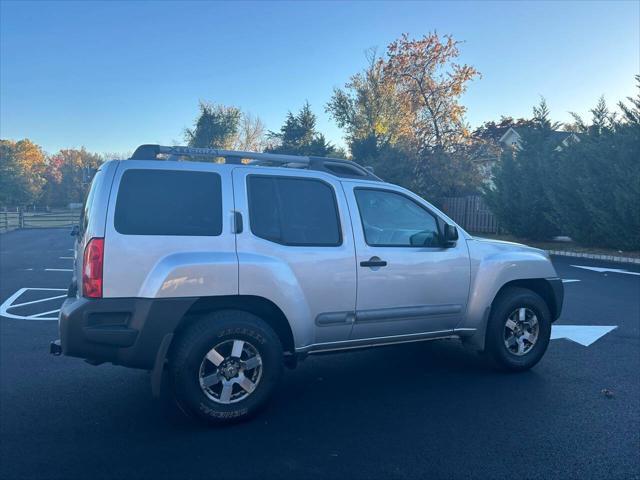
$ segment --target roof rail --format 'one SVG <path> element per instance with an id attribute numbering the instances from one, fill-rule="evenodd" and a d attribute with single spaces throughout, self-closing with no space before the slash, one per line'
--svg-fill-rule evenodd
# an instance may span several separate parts
<path id="1" fill-rule="evenodd" d="M 146 144 L 138 147 L 129 159 L 135 160 L 160 160 L 159 156 L 163 156 L 170 160 L 179 160 L 184 157 L 195 158 L 201 157 L 210 158 L 224 158 L 225 163 L 244 165 L 254 165 L 275 166 L 297 168 L 306 168 L 310 170 L 323 171 L 339 177 L 354 178 L 381 181 L 369 168 L 364 167 L 352 161 L 325 157 L 314 157 L 229 150 L 180 146 L 164 146 L 152 144 Z M 242 160 L 250 160 L 243 164 Z"/>

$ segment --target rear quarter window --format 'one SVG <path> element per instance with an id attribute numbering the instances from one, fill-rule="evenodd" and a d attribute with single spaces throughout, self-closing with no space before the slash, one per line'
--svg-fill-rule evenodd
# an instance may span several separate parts
<path id="1" fill-rule="evenodd" d="M 122 234 L 131 235 L 205 236 L 216 236 L 222 233 L 222 206 L 221 179 L 218 174 L 211 172 L 199 172 L 187 171 L 131 169 L 123 174 L 118 191 L 116 203 L 114 224 L 116 231 Z"/>

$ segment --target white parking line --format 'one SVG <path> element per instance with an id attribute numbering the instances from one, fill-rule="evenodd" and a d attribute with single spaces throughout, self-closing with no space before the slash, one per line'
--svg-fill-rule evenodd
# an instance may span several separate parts
<path id="1" fill-rule="evenodd" d="M 49 318 L 45 318 L 42 316 L 46 315 L 60 312 L 60 309 L 57 309 L 53 310 L 36 314 L 34 314 L 26 318 L 33 319 L 49 320 L 52 319 L 56 320 L 58 318 L 56 317 Z"/>
<path id="2" fill-rule="evenodd" d="M 10 308 L 15 308 L 27 305 L 43 302 L 55 299 L 67 297 L 66 293 L 65 295 L 61 295 L 53 297 L 45 298 L 23 303 L 10 305 Z"/>
<path id="3" fill-rule="evenodd" d="M 68 260 L 73 260 L 74 258 L 75 257 L 62 256 L 58 258 Z"/>
<path id="4" fill-rule="evenodd" d="M 30 290 L 39 291 L 49 291 L 56 292 L 65 291 L 68 289 L 54 288 L 26 287 L 18 290 L 0 305 L 0 315 L 9 318 L 23 320 L 47 320 L 52 321 L 57 320 L 57 316 L 51 317 L 44 316 L 58 313 L 61 309 L 52 310 L 29 315 L 19 315 L 8 312 L 12 309 L 27 305 L 59 299 L 67 296 L 65 295 L 56 295 L 54 296 L 27 302 L 19 303 L 14 305 L 13 302 L 17 300 L 21 295 Z"/>
<path id="5" fill-rule="evenodd" d="M 565 283 L 570 283 L 579 282 L 582 280 L 576 279 L 563 279 L 562 282 Z"/>
<path id="6" fill-rule="evenodd" d="M 49 271 L 66 272 L 73 272 L 73 269 L 64 269 L 50 268 L 46 268 L 45 271 Z"/>

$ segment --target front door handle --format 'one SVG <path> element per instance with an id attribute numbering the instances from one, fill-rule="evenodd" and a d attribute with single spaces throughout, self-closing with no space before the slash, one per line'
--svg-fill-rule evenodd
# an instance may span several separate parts
<path id="1" fill-rule="evenodd" d="M 376 256 L 373 256 L 375 257 L 371 257 L 368 261 L 361 261 L 360 264 L 361 267 L 383 267 L 387 266 L 387 262 L 383 260 Z"/>

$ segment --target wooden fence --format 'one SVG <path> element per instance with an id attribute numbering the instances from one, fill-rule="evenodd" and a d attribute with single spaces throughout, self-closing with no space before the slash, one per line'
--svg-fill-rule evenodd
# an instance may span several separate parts
<path id="1" fill-rule="evenodd" d="M 46 212 L 30 211 L 0 211 L 0 232 L 5 232 L 21 228 L 69 228 L 79 223 L 80 213 L 79 209 L 68 209 L 64 210 L 58 210 Z"/>
<path id="2" fill-rule="evenodd" d="M 0 232 L 4 232 L 20 228 L 20 212 L 14 212 L 0 211 Z"/>
<path id="3" fill-rule="evenodd" d="M 481 195 L 472 196 L 448 198 L 443 202 L 443 211 L 450 217 L 466 230 L 473 233 L 499 233 L 499 225 L 497 219 L 489 209 Z"/>

